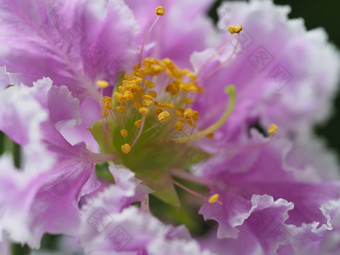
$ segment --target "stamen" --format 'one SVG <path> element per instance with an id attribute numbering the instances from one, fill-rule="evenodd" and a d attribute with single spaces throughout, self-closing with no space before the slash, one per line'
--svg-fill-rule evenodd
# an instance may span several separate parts
<path id="1" fill-rule="evenodd" d="M 228 31 L 232 34 L 241 32 L 243 28 L 241 25 L 231 25 L 228 27 Z"/>
<path id="2" fill-rule="evenodd" d="M 128 154 L 131 150 L 131 146 L 130 145 L 126 143 L 127 144 L 122 145 L 121 148 L 121 149 L 124 154 Z"/>
<path id="3" fill-rule="evenodd" d="M 210 203 L 214 203 L 218 202 L 219 196 L 219 194 L 215 194 L 211 196 L 208 201 Z"/>
<path id="4" fill-rule="evenodd" d="M 120 132 L 120 133 L 123 137 L 127 137 L 128 135 L 128 131 L 126 129 L 122 129 Z"/>
<path id="5" fill-rule="evenodd" d="M 140 128 L 142 124 L 142 120 L 138 120 L 134 122 L 134 125 L 139 128 Z"/>
<path id="6" fill-rule="evenodd" d="M 267 132 L 269 133 L 267 134 L 275 134 L 276 133 L 278 129 L 277 125 L 273 124 L 272 123 L 269 127 Z"/>
<path id="7" fill-rule="evenodd" d="M 170 113 L 168 111 L 164 111 L 162 112 L 158 115 L 159 122 L 160 121 L 168 122 L 170 119 Z"/>
<path id="8" fill-rule="evenodd" d="M 159 16 L 163 16 L 165 13 L 165 8 L 162 6 L 158 6 L 156 9 L 155 13 Z"/>
<path id="9" fill-rule="evenodd" d="M 175 129 L 178 131 L 182 131 L 184 128 L 184 123 L 180 121 L 177 121 L 175 125 Z"/>
<path id="10" fill-rule="evenodd" d="M 141 135 L 143 131 L 144 126 L 146 117 L 146 115 L 143 115 L 142 119 L 140 121 L 140 125 L 139 129 L 140 127 L 139 131 L 132 144 L 131 147 L 135 147 L 134 146 L 138 140 Z M 136 127 L 137 126 L 136 124 L 137 120 L 135 123 Z"/>
<path id="11" fill-rule="evenodd" d="M 102 80 L 98 80 L 96 83 L 98 87 L 103 88 L 101 89 L 106 88 L 110 85 L 109 84 L 107 81 Z"/>
<path id="12" fill-rule="evenodd" d="M 171 180 L 172 182 L 179 187 L 183 189 L 189 193 L 195 196 L 202 198 L 206 200 L 210 203 L 216 203 L 216 202 L 220 204 L 220 205 L 224 205 L 223 204 L 222 202 L 218 200 L 220 195 L 216 194 L 210 197 L 205 196 L 197 192 L 190 189 L 178 182 L 172 179 Z"/>
<path id="13" fill-rule="evenodd" d="M 227 109 L 224 114 L 217 122 L 206 129 L 199 132 L 195 134 L 185 137 L 172 140 L 168 140 L 167 142 L 172 142 L 176 144 L 179 144 L 188 142 L 208 135 L 212 133 L 221 127 L 226 121 L 228 119 L 234 108 L 236 99 L 236 94 L 234 86 L 231 85 L 226 88 L 226 93 L 229 94 L 230 99 L 229 100 L 229 104 Z"/>
<path id="14" fill-rule="evenodd" d="M 235 54 L 238 47 L 240 43 L 240 34 L 239 32 L 242 31 L 242 26 L 240 25 L 235 25 L 233 29 L 238 32 L 233 32 L 236 33 L 237 33 L 237 41 L 236 45 L 233 50 L 231 54 L 227 59 L 214 69 L 206 75 L 200 79 L 199 78 L 199 82 L 201 82 L 207 79 L 213 75 L 215 73 L 228 64 L 232 59 Z M 239 26 L 241 27 L 238 27 Z"/>
<path id="15" fill-rule="evenodd" d="M 143 55 L 144 47 L 148 38 L 149 35 L 161 16 L 163 16 L 165 14 L 165 10 L 164 7 L 160 6 L 156 8 L 156 14 L 158 15 L 148 31 L 144 39 L 141 49 L 138 62 L 138 68 L 141 64 L 142 56 Z"/>
<path id="16" fill-rule="evenodd" d="M 147 115 L 149 113 L 149 109 L 145 107 L 141 107 L 140 109 L 139 107 L 139 112 L 143 115 Z"/>

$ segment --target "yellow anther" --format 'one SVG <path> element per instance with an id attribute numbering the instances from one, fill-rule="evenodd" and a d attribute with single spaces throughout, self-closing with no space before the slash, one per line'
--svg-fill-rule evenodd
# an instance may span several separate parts
<path id="1" fill-rule="evenodd" d="M 173 95 L 177 94 L 179 91 L 180 86 L 180 82 L 178 81 L 174 81 L 176 82 L 169 83 L 166 88 L 165 91 Z"/>
<path id="2" fill-rule="evenodd" d="M 193 100 L 190 98 L 185 98 L 184 101 L 184 103 L 189 105 L 193 104 Z"/>
<path id="3" fill-rule="evenodd" d="M 228 119 L 234 108 L 236 100 L 236 96 L 235 87 L 231 85 L 227 87 L 226 86 L 225 92 L 229 95 L 230 99 L 229 102 L 228 107 L 225 112 L 219 120 L 215 123 L 209 127 L 187 137 L 183 137 L 170 141 L 177 144 L 179 144 L 184 143 L 195 140 L 210 134 L 211 133 L 212 133 L 222 126 L 226 121 Z"/>
<path id="4" fill-rule="evenodd" d="M 157 107 L 155 110 L 155 113 L 157 116 L 165 110 L 161 107 Z"/>
<path id="5" fill-rule="evenodd" d="M 165 13 L 165 8 L 162 6 L 158 6 L 156 9 L 156 14 L 159 16 L 163 16 Z"/>
<path id="6" fill-rule="evenodd" d="M 139 101 L 138 101 L 134 103 L 134 107 L 137 109 L 141 108 L 143 106 L 141 102 Z"/>
<path id="7" fill-rule="evenodd" d="M 175 129 L 179 131 L 182 131 L 184 127 L 184 123 L 180 121 L 177 121 L 175 125 Z"/>
<path id="8" fill-rule="evenodd" d="M 127 137 L 128 135 L 128 131 L 125 129 L 121 129 L 120 133 L 123 137 Z"/>
<path id="9" fill-rule="evenodd" d="M 143 78 L 145 78 L 146 74 L 145 70 L 141 69 L 137 69 L 133 71 L 133 74 L 138 77 Z"/>
<path id="10" fill-rule="evenodd" d="M 170 113 L 168 111 L 164 111 L 159 114 L 158 115 L 158 119 L 161 121 L 168 122 L 170 119 Z"/>
<path id="11" fill-rule="evenodd" d="M 122 93 L 118 92 L 114 92 L 114 95 L 113 96 L 116 101 L 122 104 L 125 104 L 126 103 L 126 99 L 124 97 Z"/>
<path id="12" fill-rule="evenodd" d="M 128 154 L 131 150 L 131 146 L 130 145 L 126 143 L 127 144 L 122 145 L 121 148 L 121 149 L 124 154 Z"/>
<path id="13" fill-rule="evenodd" d="M 232 34 L 241 32 L 243 28 L 242 27 L 241 25 L 231 25 L 228 27 L 228 31 Z"/>
<path id="14" fill-rule="evenodd" d="M 150 88 L 156 87 L 154 86 L 156 85 L 152 82 L 148 80 L 145 80 L 144 83 L 145 87 Z"/>
<path id="15" fill-rule="evenodd" d="M 158 74 L 158 73 L 163 71 L 164 69 L 159 65 L 153 65 L 152 64 L 151 69 L 154 73 L 154 74 Z"/>
<path id="16" fill-rule="evenodd" d="M 153 100 L 153 97 L 150 95 L 144 95 L 143 94 L 142 99 L 147 100 Z"/>
<path id="17" fill-rule="evenodd" d="M 149 93 L 148 94 L 154 98 L 156 98 L 158 94 L 157 93 L 156 91 L 152 90 L 151 90 L 147 92 Z"/>
<path id="18" fill-rule="evenodd" d="M 179 107 L 178 108 L 175 112 L 175 114 L 179 117 L 183 117 L 184 115 L 184 113 L 185 109 L 181 106 Z"/>
<path id="19" fill-rule="evenodd" d="M 128 100 L 133 101 L 135 100 L 133 93 L 130 91 L 125 91 L 123 97 L 124 95 L 124 98 Z"/>
<path id="20" fill-rule="evenodd" d="M 164 105 L 163 103 L 163 106 L 169 109 L 173 109 L 176 107 L 174 105 L 169 103 L 165 103 Z"/>
<path id="21" fill-rule="evenodd" d="M 120 92 L 120 93 L 124 94 L 125 90 L 126 92 L 127 90 L 125 87 L 121 86 L 118 87 L 118 88 Z"/>
<path id="22" fill-rule="evenodd" d="M 185 110 L 183 115 L 184 115 L 185 118 L 194 120 L 195 121 L 199 120 L 199 115 L 197 111 L 194 111 L 190 108 L 189 108 Z"/>
<path id="23" fill-rule="evenodd" d="M 214 138 L 214 134 L 213 133 L 209 133 L 211 134 L 206 135 L 207 138 L 212 139 Z"/>
<path id="24" fill-rule="evenodd" d="M 139 107 L 139 112 L 143 115 L 147 115 L 149 113 L 149 109 L 145 107 L 141 107 L 140 109 Z"/>
<path id="25" fill-rule="evenodd" d="M 142 124 L 142 120 L 138 120 L 134 122 L 134 125 L 139 128 L 140 128 Z"/>
<path id="26" fill-rule="evenodd" d="M 102 99 L 103 102 L 105 103 L 112 100 L 112 98 L 107 96 L 104 96 Z"/>
<path id="27" fill-rule="evenodd" d="M 267 132 L 269 133 L 267 134 L 275 134 L 276 133 L 278 129 L 277 125 L 273 124 L 272 123 L 269 127 Z"/>
<path id="28" fill-rule="evenodd" d="M 188 82 L 190 83 L 181 83 L 180 85 L 180 89 L 185 92 L 200 92 L 200 89 L 197 84 L 193 82 Z"/>
<path id="29" fill-rule="evenodd" d="M 125 113 L 125 107 L 121 106 L 117 106 L 116 109 L 117 111 L 121 113 Z"/>
<path id="30" fill-rule="evenodd" d="M 219 194 L 215 194 L 211 196 L 208 200 L 208 202 L 212 204 L 213 203 L 214 203 L 218 202 L 219 198 Z"/>
<path id="31" fill-rule="evenodd" d="M 101 116 L 105 118 L 107 115 L 108 117 L 108 111 L 105 107 L 101 112 Z"/>
<path id="32" fill-rule="evenodd" d="M 143 105 L 147 107 L 150 107 L 152 105 L 153 101 L 148 99 L 144 99 L 143 101 Z"/>
<path id="33" fill-rule="evenodd" d="M 106 81 L 102 80 L 98 80 L 96 83 L 98 87 L 103 88 L 107 88 L 109 85 L 110 84 Z"/>
<path id="34" fill-rule="evenodd" d="M 105 108 L 110 109 L 112 109 L 114 105 L 112 101 L 108 101 L 106 102 L 105 103 Z"/>
<path id="35" fill-rule="evenodd" d="M 148 57 L 144 59 L 143 64 L 145 66 L 149 66 L 156 63 L 156 60 L 154 58 Z"/>

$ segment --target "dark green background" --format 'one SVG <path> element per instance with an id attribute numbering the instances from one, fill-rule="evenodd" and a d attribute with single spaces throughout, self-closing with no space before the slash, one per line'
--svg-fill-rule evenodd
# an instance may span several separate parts
<path id="1" fill-rule="evenodd" d="M 292 10 L 290 17 L 295 18 L 302 17 L 305 21 L 307 29 L 310 29 L 319 27 L 323 27 L 328 33 L 330 42 L 336 45 L 339 50 L 340 46 L 340 0 L 296 0 L 292 1 L 284 0 L 274 0 L 275 3 L 281 5 L 290 5 Z M 340 91 L 339 91 L 334 102 L 333 115 L 327 122 L 321 124 L 315 128 L 317 133 L 322 137 L 325 137 L 329 147 L 337 152 L 338 157 L 340 160 Z M 218 0 L 214 6 L 210 11 L 210 16 L 216 20 L 216 7 L 220 5 L 223 1 L 222 0 Z"/>

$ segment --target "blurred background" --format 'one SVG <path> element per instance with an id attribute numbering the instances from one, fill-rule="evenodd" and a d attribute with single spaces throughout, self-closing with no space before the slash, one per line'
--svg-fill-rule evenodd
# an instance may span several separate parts
<path id="1" fill-rule="evenodd" d="M 298 0 L 274 0 L 275 3 L 279 5 L 290 5 L 292 10 L 289 16 L 291 18 L 302 18 L 305 20 L 305 24 L 308 30 L 319 27 L 323 27 L 326 31 L 328 33 L 330 42 L 337 46 L 340 50 L 340 30 L 338 26 L 340 25 L 340 1 L 338 0 Z M 332 116 L 328 121 L 317 126 L 315 130 L 317 134 L 325 139 L 329 148 L 336 152 L 339 160 L 340 160 L 340 134 L 338 133 L 340 130 L 340 90 L 335 97 L 335 98 Z M 217 0 L 208 14 L 216 21 L 217 21 L 216 9 L 221 3 L 226 1 L 221 0 Z"/>

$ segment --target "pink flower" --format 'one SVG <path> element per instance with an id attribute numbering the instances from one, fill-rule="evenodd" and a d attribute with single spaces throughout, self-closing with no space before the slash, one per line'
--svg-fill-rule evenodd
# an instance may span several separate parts
<path id="1" fill-rule="evenodd" d="M 337 248 L 337 244 L 328 243 L 337 234 L 340 203 L 338 163 L 312 133 L 312 126 L 327 117 L 338 80 L 340 62 L 338 52 L 328 42 L 323 30 L 306 31 L 301 20 L 288 20 L 289 7 L 276 7 L 271 1 L 260 0 L 224 4 L 219 8 L 221 34 L 216 32 L 211 21 L 204 15 L 212 1 L 192 0 L 164 2 L 164 7 L 152 1 L 115 0 L 105 1 L 68 0 L 61 3 L 35 0 L 31 2 L 1 0 L 0 11 L 0 41 L 3 46 L 0 52 L 0 101 L 0 130 L 22 147 L 21 172 L 15 168 L 9 155 L 0 157 L 0 231 L 4 231 L 12 241 L 28 244 L 38 249 L 43 233 L 71 235 L 79 239 L 86 254 L 226 254 L 258 254 L 320 254 Z M 173 227 L 161 221 L 169 222 L 168 211 L 154 205 L 150 197 L 156 197 L 169 206 L 180 207 L 188 219 L 201 206 L 199 213 L 218 222 L 206 239 L 191 237 L 185 226 Z M 175 186 L 203 199 L 198 203 L 177 190 Z M 183 180 L 196 183 L 193 189 L 185 186 Z M 170 223 L 180 224 L 172 212 Z"/>

